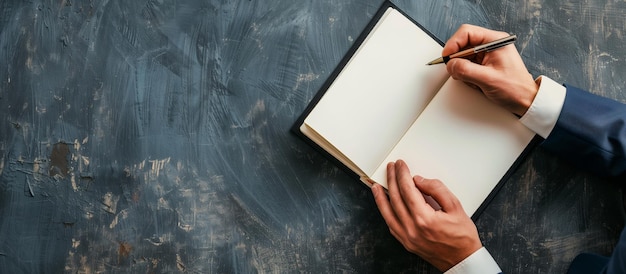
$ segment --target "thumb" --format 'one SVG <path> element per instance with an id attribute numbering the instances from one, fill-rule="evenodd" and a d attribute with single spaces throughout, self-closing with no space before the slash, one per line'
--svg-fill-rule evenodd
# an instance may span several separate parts
<path id="1" fill-rule="evenodd" d="M 459 209 L 463 210 L 459 200 L 440 180 L 432 179 L 426 179 L 419 176 L 414 176 L 414 182 L 416 186 L 422 193 L 432 197 L 441 207 L 445 212 L 451 212 L 455 211 Z"/>
<path id="2" fill-rule="evenodd" d="M 453 79 L 473 84 L 477 86 L 482 86 L 486 80 L 493 76 L 492 69 L 488 67 L 478 64 L 466 59 L 462 58 L 453 58 L 448 61 L 446 66 L 447 72 L 451 75 Z"/>

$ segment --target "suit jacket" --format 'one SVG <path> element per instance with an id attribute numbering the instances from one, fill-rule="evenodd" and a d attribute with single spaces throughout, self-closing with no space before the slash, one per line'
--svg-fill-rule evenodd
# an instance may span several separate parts
<path id="1" fill-rule="evenodd" d="M 561 113 L 553 130 L 542 144 L 544 148 L 562 157 L 576 166 L 590 171 L 601 176 L 618 177 L 626 176 L 626 105 L 616 101 L 595 95 L 575 87 L 566 85 L 566 96 Z"/>
<path id="2" fill-rule="evenodd" d="M 566 85 L 566 96 L 561 113 L 553 130 L 542 144 L 544 148 L 562 157 L 574 165 L 602 176 L 626 178 L 626 105 L 619 102 L 595 95 L 574 87 Z M 619 241 L 607 263 L 603 268 L 598 269 L 593 273 L 626 273 L 626 228 L 621 233 Z M 571 265 L 569 273 L 577 273 L 582 270 L 589 271 L 589 269 L 572 269 L 575 264 Z"/>

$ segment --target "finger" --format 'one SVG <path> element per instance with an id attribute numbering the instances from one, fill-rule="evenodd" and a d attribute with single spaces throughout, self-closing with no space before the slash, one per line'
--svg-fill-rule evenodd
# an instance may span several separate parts
<path id="1" fill-rule="evenodd" d="M 397 176 L 399 175 L 396 170 L 397 163 L 389 163 L 387 166 L 387 172 L 388 188 L 389 198 L 391 206 L 397 217 L 400 223 L 403 224 L 409 220 L 410 220 L 410 216 L 409 211 L 406 206 L 401 193 L 398 182 L 399 178 Z"/>
<path id="2" fill-rule="evenodd" d="M 424 179 L 420 180 L 415 180 L 414 182 L 417 187 L 425 194 L 430 196 L 441 206 L 443 211 L 448 212 L 453 212 L 459 210 L 463 210 L 462 206 L 457 198 L 441 181 L 433 179 Z"/>
<path id="3" fill-rule="evenodd" d="M 447 41 L 442 52 L 442 56 L 447 56 L 465 49 L 487 43 L 503 37 L 507 36 L 508 34 L 504 32 L 496 31 L 472 25 L 467 24 L 463 24 Z"/>
<path id="4" fill-rule="evenodd" d="M 493 77 L 494 73 L 492 68 L 484 66 L 477 64 L 465 59 L 459 58 L 453 58 L 447 63 L 446 67 L 449 73 L 454 79 L 470 83 L 476 86 L 480 86 L 485 83 L 489 83 Z"/>
<path id="5" fill-rule="evenodd" d="M 400 228 L 401 230 L 401 225 L 397 217 L 390 204 L 387 196 L 384 192 L 383 187 L 377 184 L 373 184 L 372 189 L 373 195 L 377 206 L 379 210 L 387 225 L 392 233 L 396 233 Z"/>
<path id="6" fill-rule="evenodd" d="M 428 204 L 436 211 L 442 210 L 442 207 L 435 201 L 433 197 L 428 195 L 423 192 L 422 193 L 422 194 L 424 197 L 426 203 Z M 413 177 L 413 182 L 414 180 L 415 187 L 418 187 L 418 183 L 426 179 L 422 177 L 417 175 Z"/>
<path id="7" fill-rule="evenodd" d="M 411 175 L 408 167 L 404 161 L 399 160 L 396 164 L 396 172 L 398 187 L 402 196 L 403 200 L 412 216 L 421 216 L 428 212 L 432 212 L 433 208 L 429 206 L 426 206 L 427 204 L 423 195 L 420 191 L 416 186 Z"/>

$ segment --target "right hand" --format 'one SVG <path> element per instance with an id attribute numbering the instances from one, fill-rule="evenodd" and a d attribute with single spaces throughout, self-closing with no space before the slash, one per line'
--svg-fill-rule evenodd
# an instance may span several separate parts
<path id="1" fill-rule="evenodd" d="M 470 85 L 478 88 L 493 102 L 520 116 L 524 115 L 532 103 L 538 90 L 539 86 L 528 71 L 514 45 L 509 45 L 494 51 L 475 55 L 473 59 L 453 58 L 447 62 L 447 70 L 454 79 L 463 81 Z M 496 31 L 472 25 L 464 24 L 457 31 L 447 42 L 442 52 L 442 56 L 447 56 L 468 48 L 484 44 L 508 36 L 505 32 Z"/>

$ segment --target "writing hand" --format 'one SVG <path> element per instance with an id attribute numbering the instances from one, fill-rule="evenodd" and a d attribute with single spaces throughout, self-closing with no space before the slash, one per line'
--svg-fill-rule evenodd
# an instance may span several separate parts
<path id="1" fill-rule="evenodd" d="M 514 45 L 509 45 L 495 51 L 477 54 L 473 59 L 454 58 L 448 61 L 446 67 L 449 73 L 454 79 L 463 81 L 479 89 L 491 100 L 521 117 L 529 108 L 538 90 L 538 85 L 528 71 Z M 443 49 L 442 56 L 446 56 L 468 48 L 487 43 L 509 35 L 506 33 L 466 24 L 460 27 L 454 35 L 450 37 Z"/>
<path id="2" fill-rule="evenodd" d="M 482 247 L 475 224 L 471 220 L 464 211 L 459 201 L 441 181 L 423 178 L 419 176 L 411 177 L 408 166 L 401 160 L 387 165 L 388 197 L 380 185 L 374 183 L 372 190 L 376 203 L 392 234 L 409 251 L 420 256 L 441 271 L 446 271 Z M 436 210 L 427 203 L 423 194 L 431 196 L 441 206 L 441 210 Z"/>

